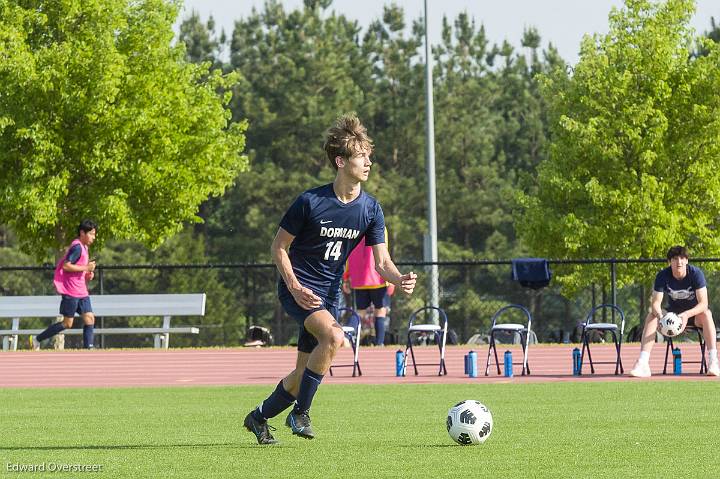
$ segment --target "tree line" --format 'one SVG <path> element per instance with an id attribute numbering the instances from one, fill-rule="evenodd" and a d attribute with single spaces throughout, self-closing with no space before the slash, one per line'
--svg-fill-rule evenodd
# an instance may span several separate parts
<path id="1" fill-rule="evenodd" d="M 544 45 L 538 29 L 527 27 L 516 49 L 508 42 L 493 44 L 482 25 L 466 14 L 443 19 L 441 41 L 433 46 L 439 258 L 445 261 L 466 261 L 535 255 L 557 258 L 662 256 L 669 242 L 684 242 L 708 255 L 720 254 L 717 242 L 710 241 L 716 193 L 718 115 L 718 27 L 713 20 L 710 31 L 695 36 L 688 27 L 694 1 L 672 0 L 659 4 L 642 0 L 627 0 L 624 7 L 610 13 L 610 33 L 585 37 L 577 66 L 570 67 L 551 44 Z M 323 131 L 340 112 L 357 111 L 375 141 L 374 167 L 366 189 L 384 204 L 391 252 L 398 261 L 422 259 L 426 209 L 423 25 L 421 18 L 411 19 L 397 3 L 385 6 L 382 17 L 365 26 L 332 10 L 332 0 L 305 0 L 303 8 L 288 11 L 279 0 L 270 0 L 246 17 L 237 19 L 233 32 L 217 32 L 212 18 L 204 22 L 194 13 L 182 21 L 173 55 L 180 51 L 190 73 L 174 82 L 207 92 L 213 90 L 220 101 L 203 106 L 185 102 L 178 118 L 193 117 L 196 136 L 202 135 L 203 118 L 212 118 L 212 142 L 184 142 L 186 160 L 169 189 L 179 194 L 210 178 L 218 180 L 213 189 L 201 190 L 180 207 L 159 201 L 152 215 L 171 220 L 158 238 L 172 237 L 170 225 L 186 224 L 182 232 L 153 252 L 127 232 L 150 236 L 135 212 L 124 185 L 116 185 L 109 197 L 100 188 L 94 196 L 116 209 L 103 217 L 106 224 L 120 221 L 122 228 L 113 227 L 101 259 L 126 263 L 163 261 L 268 263 L 269 247 L 281 215 L 299 192 L 332 178 L 321 148 Z M 506 288 L 505 273 L 460 268 L 443 277 L 444 294 L 454 315 L 463 318 L 465 334 L 488 321 L 476 317 L 483 303 L 496 304 Z M 216 274 L 198 278 L 200 286 L 221 298 L 215 318 L 234 331 L 232 342 L 240 338 L 248 320 L 240 279 Z M 4 219 L 5 261 L 33 262 L 17 248 L 38 257 L 37 249 L 30 251 L 18 223 Z M 592 282 L 607 285 L 606 271 L 582 272 L 567 268 L 558 277 L 569 292 Z M 173 149 L 147 129 L 141 129 L 155 146 L 141 156 Z M 683 223 L 684 204 L 675 200 L 679 194 L 700 214 L 689 224 Z M 103 156 L 87 161 L 105 165 L 107 177 L 119 167 Z M 151 175 L 157 183 L 173 164 L 167 164 Z M 620 278 L 627 284 L 639 280 L 637 270 Z M 693 189 L 702 179 L 707 201 Z M 277 322 L 279 311 L 273 311 L 261 321 Z M 407 308 L 423 304 L 422 290 Z M 678 193 L 671 188 L 679 181 L 686 186 Z M 185 217 L 164 216 L 177 209 Z M 198 214 L 186 216 L 193 204 Z"/>

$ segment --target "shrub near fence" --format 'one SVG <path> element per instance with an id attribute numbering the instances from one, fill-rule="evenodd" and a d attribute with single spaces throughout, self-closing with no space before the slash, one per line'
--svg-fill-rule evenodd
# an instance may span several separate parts
<path id="1" fill-rule="evenodd" d="M 655 272 L 666 264 L 664 260 L 589 260 L 585 261 L 549 261 L 555 278 L 567 268 L 573 268 L 581 276 L 585 268 L 601 268 L 607 271 L 607 282 L 589 284 L 570 293 L 563 291 L 554 278 L 549 287 L 539 290 L 526 289 L 510 279 L 510 261 L 439 262 L 440 305 L 448 314 L 451 329 L 455 331 L 461 343 L 476 333 L 486 333 L 493 313 L 503 305 L 517 303 L 528 307 L 533 315 L 533 327 L 540 342 L 577 341 L 578 327 L 585 315 L 595 304 L 611 303 L 614 291 L 617 304 L 625 311 L 627 321 L 626 334 L 641 323 L 647 309 Z M 182 265 L 100 265 L 90 294 L 175 293 L 205 292 L 207 296 L 206 315 L 201 318 L 178 318 L 177 326 L 199 325 L 200 335 L 173 338 L 173 346 L 236 346 L 244 343 L 248 328 L 254 324 L 271 329 L 276 344 L 290 344 L 298 333 L 295 322 L 286 317 L 278 303 L 276 293 L 277 271 L 272 264 L 186 264 Z M 52 284 L 52 265 L 40 266 L 0 267 L 0 290 L 3 295 L 54 295 Z M 415 293 L 409 297 L 399 293 L 392 298 L 390 331 L 404 338 L 408 316 L 416 309 L 425 305 L 429 297 L 428 275 L 425 271 L 429 264 L 420 262 L 400 262 L 401 270 L 415 270 L 419 277 Z M 113 327 L 138 327 L 159 324 L 160 318 L 98 318 L 98 326 Z M 706 270 L 711 309 L 715 298 L 720 297 L 720 274 L 705 268 L 718 259 L 695 259 L 691 262 Z M 152 338 L 128 337 L 107 337 L 102 347 L 152 347 Z M 644 281 L 614 289 L 611 268 L 623 273 L 637 272 Z M 48 321 L 39 319 L 26 322 L 28 328 L 45 327 Z M 76 339 L 68 337 L 68 347 L 73 347 Z"/>

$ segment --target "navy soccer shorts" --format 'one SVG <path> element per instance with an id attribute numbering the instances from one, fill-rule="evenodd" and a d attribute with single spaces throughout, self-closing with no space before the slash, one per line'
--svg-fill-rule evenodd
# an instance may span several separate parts
<path id="1" fill-rule="evenodd" d="M 382 308 L 386 308 L 390 306 L 390 298 L 387 292 L 387 287 L 380 287 L 382 288 L 366 289 L 354 289 L 356 309 L 361 310 L 367 309 L 372 303 L 375 309 Z"/>
<path id="2" fill-rule="evenodd" d="M 337 320 L 338 313 L 337 304 L 331 303 L 323 299 L 323 306 L 310 310 L 303 309 L 295 301 L 285 284 L 278 282 L 278 297 L 286 313 L 294 319 L 299 326 L 298 341 L 297 349 L 301 352 L 310 353 L 318 344 L 317 339 L 309 332 L 304 327 L 304 322 L 306 318 L 314 312 L 320 310 L 326 310 Z"/>
<path id="3" fill-rule="evenodd" d="M 672 305 L 668 305 L 667 312 L 672 312 L 676 314 L 679 314 L 683 312 L 680 308 L 671 306 Z M 686 327 L 696 327 L 695 322 L 695 316 L 688 318 L 687 322 Z"/>
<path id="4" fill-rule="evenodd" d="M 85 313 L 92 312 L 92 307 L 90 297 L 78 298 L 66 295 L 62 295 L 59 311 L 63 316 L 69 318 L 74 317 L 77 312 L 80 316 Z"/>

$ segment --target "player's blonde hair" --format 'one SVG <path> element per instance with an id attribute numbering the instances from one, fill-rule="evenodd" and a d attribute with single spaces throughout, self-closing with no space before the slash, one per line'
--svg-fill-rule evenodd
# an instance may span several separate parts
<path id="1" fill-rule="evenodd" d="M 334 125 L 327 130 L 323 147 L 332 166 L 337 170 L 336 157 L 341 157 L 347 159 L 363 151 L 371 152 L 373 147 L 372 141 L 367 134 L 367 131 L 358 118 L 355 113 L 348 113 L 337 118 Z"/>

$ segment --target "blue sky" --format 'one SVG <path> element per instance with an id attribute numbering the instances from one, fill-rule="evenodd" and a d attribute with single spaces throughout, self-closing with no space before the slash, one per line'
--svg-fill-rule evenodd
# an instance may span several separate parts
<path id="1" fill-rule="evenodd" d="M 544 46 L 551 42 L 557 47 L 562 57 L 572 64 L 576 63 L 581 37 L 587 33 L 606 33 L 608 26 L 607 18 L 611 8 L 623 6 L 622 0 L 428 0 L 431 42 L 439 42 L 442 16 L 446 15 L 451 19 L 466 10 L 479 23 L 483 23 L 490 41 L 498 44 L 507 39 L 513 46 L 518 46 L 524 27 L 533 26 L 539 30 Z M 248 15 L 253 7 L 262 10 L 264 0 L 185 0 L 184 17 L 192 10 L 197 11 L 204 20 L 211 14 L 220 27 L 230 34 L 234 26 L 234 21 Z M 334 0 L 332 9 L 358 21 L 363 26 L 381 16 L 384 5 L 390 4 L 390 0 Z M 720 22 L 720 0 L 697 0 L 697 12 L 692 21 L 692 26 L 700 32 L 710 30 L 710 17 L 715 17 L 716 23 Z M 395 3 L 403 7 L 409 18 L 420 18 L 423 13 L 423 0 L 396 0 Z M 284 0 L 287 9 L 297 8 L 303 4 L 302 0 Z"/>

